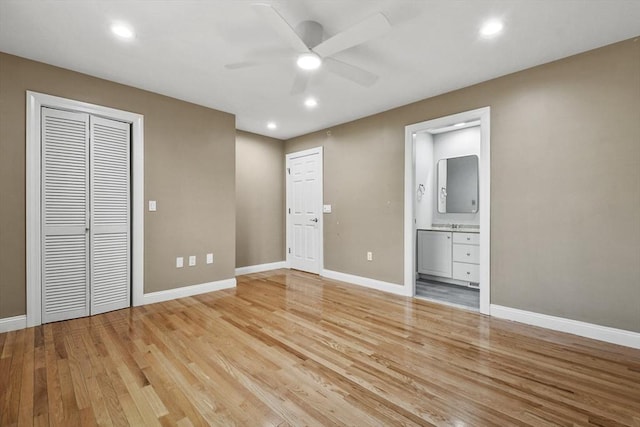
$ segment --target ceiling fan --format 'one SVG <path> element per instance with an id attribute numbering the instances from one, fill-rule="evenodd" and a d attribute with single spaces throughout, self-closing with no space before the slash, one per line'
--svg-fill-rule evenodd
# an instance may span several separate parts
<path id="1" fill-rule="evenodd" d="M 304 92 L 311 76 L 310 70 L 318 69 L 321 65 L 328 70 L 346 79 L 365 87 L 373 85 L 378 79 L 377 75 L 352 64 L 341 61 L 331 56 L 352 47 L 364 43 L 387 32 L 391 27 L 390 23 L 382 13 L 377 13 L 337 34 L 323 41 L 323 28 L 320 23 L 313 21 L 304 21 L 298 27 L 298 32 L 285 20 L 275 8 L 267 4 L 253 4 L 253 8 L 283 39 L 289 43 L 297 55 L 297 64 L 300 69 L 297 74 L 291 90 L 292 95 Z M 225 65 L 226 69 L 239 69 L 264 64 L 283 55 L 274 55 L 270 59 L 267 53 L 267 58 L 244 61 Z M 292 53 L 288 52 L 284 56 L 291 57 Z"/>

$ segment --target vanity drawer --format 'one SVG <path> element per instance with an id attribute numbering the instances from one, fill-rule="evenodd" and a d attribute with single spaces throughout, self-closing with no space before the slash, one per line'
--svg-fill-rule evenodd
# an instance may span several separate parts
<path id="1" fill-rule="evenodd" d="M 453 232 L 453 243 L 465 244 L 470 245 L 479 245 L 479 233 L 471 233 Z"/>
<path id="2" fill-rule="evenodd" d="M 454 244 L 453 247 L 453 261 L 466 263 L 479 264 L 479 252 L 480 248 L 478 245 Z"/>
<path id="3" fill-rule="evenodd" d="M 457 262 L 453 262 L 453 278 L 459 280 L 467 281 L 472 282 L 479 282 L 479 264 L 473 264 Z"/>

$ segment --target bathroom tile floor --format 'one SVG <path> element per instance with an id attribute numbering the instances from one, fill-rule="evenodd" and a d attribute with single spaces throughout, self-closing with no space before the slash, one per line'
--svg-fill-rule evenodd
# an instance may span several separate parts
<path id="1" fill-rule="evenodd" d="M 450 284 L 422 279 L 418 279 L 416 283 L 416 296 L 422 298 L 438 302 L 442 302 L 473 310 L 479 310 L 479 290 Z"/>

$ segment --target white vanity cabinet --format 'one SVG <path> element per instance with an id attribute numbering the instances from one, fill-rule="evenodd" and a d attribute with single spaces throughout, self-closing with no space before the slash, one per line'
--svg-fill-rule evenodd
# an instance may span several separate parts
<path id="1" fill-rule="evenodd" d="M 450 278 L 452 277 L 452 232 L 418 230 L 417 243 L 418 273 Z"/>
<path id="2" fill-rule="evenodd" d="M 453 235 L 453 272 L 452 277 L 453 279 L 476 283 L 479 283 L 479 265 L 480 261 L 479 233 L 461 233 L 455 232 Z"/>
<path id="3" fill-rule="evenodd" d="M 422 230 L 418 230 L 417 237 L 417 267 L 418 273 L 423 274 L 473 283 L 479 283 L 480 244 L 479 239 L 479 233 Z"/>

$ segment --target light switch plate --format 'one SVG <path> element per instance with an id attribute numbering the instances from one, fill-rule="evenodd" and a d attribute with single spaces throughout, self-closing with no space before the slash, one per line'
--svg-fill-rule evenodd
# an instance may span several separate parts
<path id="1" fill-rule="evenodd" d="M 332 211 L 332 205 L 328 204 L 324 204 L 326 205 L 323 205 L 323 213 L 331 213 Z"/>
<path id="2" fill-rule="evenodd" d="M 213 253 L 209 253 L 207 254 L 206 255 L 206 263 L 208 264 L 212 264 L 213 262 Z"/>
<path id="3" fill-rule="evenodd" d="M 177 257 L 176 260 L 176 268 L 182 268 L 184 265 L 184 261 L 183 257 Z"/>
<path id="4" fill-rule="evenodd" d="M 188 263 L 189 261 L 189 266 L 195 266 L 196 264 L 196 256 L 189 256 Z"/>
<path id="5" fill-rule="evenodd" d="M 154 200 L 149 200 L 149 211 L 151 211 L 152 212 L 157 210 L 157 202 Z"/>

